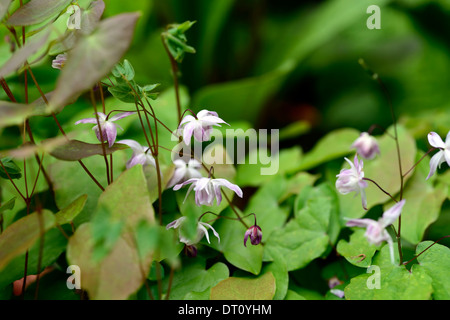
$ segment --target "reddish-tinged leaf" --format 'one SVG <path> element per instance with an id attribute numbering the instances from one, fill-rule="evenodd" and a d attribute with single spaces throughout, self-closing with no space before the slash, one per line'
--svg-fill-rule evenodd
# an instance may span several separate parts
<path id="1" fill-rule="evenodd" d="M 105 76 L 109 73 L 114 66 L 122 57 L 128 49 L 131 42 L 135 27 L 139 14 L 137 13 L 125 13 L 107 19 L 100 22 L 95 30 L 89 35 L 83 37 L 78 40 L 75 46 L 68 54 L 67 61 L 58 79 L 55 91 L 53 93 L 50 102 L 50 107 L 53 111 L 57 111 L 64 107 L 69 101 L 83 92 L 89 90 Z"/>

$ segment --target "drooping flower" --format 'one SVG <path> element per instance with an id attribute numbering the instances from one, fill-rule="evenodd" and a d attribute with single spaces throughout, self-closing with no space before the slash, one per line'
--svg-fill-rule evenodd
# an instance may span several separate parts
<path id="1" fill-rule="evenodd" d="M 67 60 L 67 54 L 65 53 L 61 54 L 58 54 L 52 62 L 52 66 L 53 68 L 61 70 L 64 66 Z"/>
<path id="2" fill-rule="evenodd" d="M 349 159 L 345 158 L 345 159 L 350 165 L 350 169 L 342 169 L 337 176 L 336 187 L 341 194 L 347 194 L 351 192 L 355 192 L 357 194 L 361 194 L 362 204 L 363 208 L 367 210 L 367 201 L 365 191 L 364 189 L 368 186 L 367 181 L 364 180 L 363 161 L 358 161 L 357 153 L 354 158 L 353 164 Z"/>
<path id="3" fill-rule="evenodd" d="M 200 142 L 209 140 L 214 125 L 219 127 L 221 123 L 228 124 L 218 116 L 216 112 L 205 110 L 201 110 L 203 111 L 198 112 L 196 116 L 188 115 L 183 118 L 179 126 L 179 130 L 182 130 L 182 134 L 185 145 L 190 145 L 192 134 L 196 140 Z"/>
<path id="4" fill-rule="evenodd" d="M 144 147 L 134 140 L 128 139 L 124 139 L 126 140 L 121 140 L 116 143 L 128 145 L 133 151 L 132 157 L 128 161 L 126 164 L 126 168 L 128 169 L 138 164 L 144 165 L 151 165 L 156 167 L 155 160 L 150 151 L 150 147 Z"/>
<path id="5" fill-rule="evenodd" d="M 180 218 L 173 221 L 166 226 L 166 230 L 172 228 L 176 229 L 180 228 L 178 233 L 179 237 L 179 241 L 183 243 L 188 246 L 192 246 L 196 244 L 205 236 L 208 243 L 210 243 L 209 235 L 207 227 L 213 231 L 213 235 L 217 237 L 219 244 L 220 242 L 220 236 L 216 231 L 210 224 L 203 222 L 199 221 L 197 225 L 197 233 L 196 238 L 192 240 L 183 235 L 182 228 L 186 220 L 184 216 Z"/>
<path id="6" fill-rule="evenodd" d="M 117 126 L 123 130 L 120 126 L 113 122 L 131 115 L 136 112 L 127 112 L 119 113 L 115 115 L 108 119 L 106 115 L 101 112 L 97 112 L 98 118 L 98 123 L 96 118 L 88 118 L 82 119 L 76 122 L 75 125 L 82 123 L 86 123 L 95 124 L 95 126 L 91 129 L 95 131 L 98 140 L 101 142 L 107 141 L 110 148 L 114 144 L 116 139 L 117 133 Z M 101 136 L 98 124 L 100 124 L 101 132 Z"/>
<path id="7" fill-rule="evenodd" d="M 439 166 L 439 169 L 441 164 L 446 161 L 450 167 L 450 130 L 447 135 L 445 143 L 438 134 L 434 132 L 430 132 L 428 135 L 428 140 L 431 145 L 436 148 L 441 149 L 430 159 L 430 170 L 428 175 L 426 179 L 428 180 L 436 171 Z"/>
<path id="8" fill-rule="evenodd" d="M 373 159 L 374 158 L 376 154 L 380 154 L 379 146 L 376 139 L 368 133 L 366 132 L 362 132 L 352 145 L 352 148 L 355 148 L 358 154 L 360 154 L 364 159 L 369 160 Z"/>
<path id="9" fill-rule="evenodd" d="M 203 176 L 199 170 L 202 166 L 200 162 L 195 159 L 191 159 L 187 162 L 184 161 L 184 159 L 177 159 L 173 162 L 176 168 L 172 177 L 168 184 L 168 187 L 172 187 L 176 184 L 181 183 L 192 178 L 200 178 Z"/>
<path id="10" fill-rule="evenodd" d="M 215 198 L 219 206 L 222 200 L 221 189 L 222 186 L 226 187 L 234 191 L 238 196 L 242 198 L 243 194 L 241 189 L 236 185 L 231 183 L 225 179 L 215 179 L 205 177 L 201 178 L 192 178 L 180 184 L 174 186 L 173 190 L 177 191 L 182 187 L 188 184 L 192 184 L 188 189 L 185 200 L 193 188 L 195 192 L 195 201 L 198 206 L 205 205 L 210 206 L 214 205 L 213 204 Z"/>
<path id="11" fill-rule="evenodd" d="M 257 225 L 256 224 L 246 230 L 244 237 L 244 245 L 246 248 L 246 244 L 248 237 L 250 237 L 250 241 L 252 245 L 257 245 L 261 243 L 262 237 L 262 232 L 261 228 Z"/>
<path id="12" fill-rule="evenodd" d="M 391 253 L 391 259 L 393 262 L 393 242 L 391 237 L 387 231 L 386 228 L 394 222 L 400 216 L 403 207 L 405 203 L 405 199 L 403 199 L 384 212 L 381 218 L 377 221 L 370 219 L 351 219 L 347 221 L 346 226 L 351 227 L 361 227 L 366 228 L 365 236 L 370 244 L 379 245 L 384 241 L 388 243 Z"/>

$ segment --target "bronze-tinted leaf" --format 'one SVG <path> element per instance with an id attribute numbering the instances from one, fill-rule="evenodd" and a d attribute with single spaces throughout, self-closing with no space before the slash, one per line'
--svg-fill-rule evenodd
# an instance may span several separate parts
<path id="1" fill-rule="evenodd" d="M 7 24 L 14 26 L 23 26 L 37 24 L 42 22 L 57 15 L 66 7 L 73 1 L 71 0 L 32 0 L 14 12 L 11 16 L 7 21 Z"/>
<path id="2" fill-rule="evenodd" d="M 50 153 L 52 156 L 60 160 L 71 161 L 77 161 L 82 159 L 88 157 L 95 155 L 103 155 L 103 149 L 101 144 L 93 144 L 87 143 L 77 140 L 71 140 L 67 143 L 59 146 L 52 150 Z M 105 145 L 105 154 L 107 155 L 111 154 L 116 151 L 128 148 L 126 145 L 119 144 L 115 144 L 111 147 Z"/>
<path id="3" fill-rule="evenodd" d="M 129 47 L 139 15 L 138 13 L 125 13 L 107 19 L 100 22 L 96 29 L 90 34 L 83 37 L 78 40 L 75 46 L 68 54 L 67 61 L 58 79 L 55 90 L 50 101 L 50 107 L 53 111 L 57 111 L 64 107 L 69 101 L 81 93 L 90 89 L 112 70 L 114 66 L 122 57 Z"/>

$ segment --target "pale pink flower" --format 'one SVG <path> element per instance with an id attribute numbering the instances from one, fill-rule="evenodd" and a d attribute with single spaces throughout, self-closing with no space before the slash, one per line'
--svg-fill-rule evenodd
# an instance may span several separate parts
<path id="1" fill-rule="evenodd" d="M 430 132 L 428 135 L 428 140 L 431 145 L 436 148 L 441 149 L 430 159 L 430 170 L 428 175 L 426 179 L 428 180 L 436 171 L 439 166 L 445 161 L 450 167 L 450 130 L 447 135 L 445 143 L 438 134 L 434 132 Z"/>
<path id="2" fill-rule="evenodd" d="M 98 123 L 96 118 L 89 118 L 81 119 L 74 124 L 77 125 L 81 123 L 85 124 L 86 123 L 95 124 L 95 126 L 91 129 L 94 130 L 99 141 L 102 142 L 107 141 L 110 148 L 114 144 L 116 139 L 117 133 L 117 127 L 123 130 L 120 126 L 114 123 L 116 121 L 131 115 L 136 112 L 127 112 L 119 113 L 109 118 L 105 114 L 101 112 L 97 112 L 98 118 Z M 98 124 L 100 124 L 101 132 L 100 136 L 100 132 Z"/>
<path id="3" fill-rule="evenodd" d="M 182 134 L 185 145 L 190 145 L 191 138 L 193 135 L 195 139 L 200 142 L 209 140 L 214 125 L 219 127 L 221 123 L 228 124 L 218 116 L 216 112 L 205 110 L 201 110 L 203 111 L 198 112 L 196 116 L 188 115 L 183 118 L 179 126 L 179 130 L 182 130 Z"/>
<path id="4" fill-rule="evenodd" d="M 345 157 L 345 159 L 350 165 L 350 169 L 342 169 L 337 176 L 336 187 L 341 194 L 347 194 L 351 192 L 355 192 L 357 194 L 361 194 L 362 204 L 363 208 L 367 210 L 367 201 L 365 191 L 364 189 L 368 186 L 367 181 L 364 180 L 363 161 L 358 161 L 357 155 L 355 155 L 353 163 Z"/>
<path id="5" fill-rule="evenodd" d="M 188 189 L 185 200 L 192 189 L 195 191 L 195 201 L 198 206 L 204 205 L 211 206 L 213 205 L 215 198 L 219 206 L 222 199 L 221 191 L 221 187 L 226 187 L 234 191 L 238 196 L 242 198 L 243 194 L 241 189 L 236 185 L 231 183 L 225 179 L 215 179 L 204 177 L 202 178 L 192 178 L 180 184 L 174 186 L 173 190 L 177 191 L 182 187 L 188 184 L 192 184 Z"/>
<path id="6" fill-rule="evenodd" d="M 362 157 L 367 160 L 369 160 L 373 159 L 376 155 L 376 154 L 380 154 L 379 146 L 376 139 L 372 136 L 366 132 L 362 132 L 352 145 L 352 148 L 355 148 L 358 154 Z"/>

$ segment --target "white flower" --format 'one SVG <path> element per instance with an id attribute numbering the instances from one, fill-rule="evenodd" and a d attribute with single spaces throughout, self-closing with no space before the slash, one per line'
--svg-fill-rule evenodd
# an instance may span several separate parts
<path id="1" fill-rule="evenodd" d="M 221 191 L 221 187 L 224 186 L 234 191 L 238 196 L 242 198 L 243 194 L 241 189 L 236 185 L 231 183 L 225 179 L 215 179 L 209 178 L 203 177 L 205 178 L 192 178 L 180 184 L 174 186 L 173 190 L 177 191 L 178 190 L 185 185 L 190 184 L 192 185 L 188 189 L 185 200 L 193 188 L 195 192 L 195 201 L 198 206 L 204 205 L 211 206 L 213 205 L 214 199 L 217 199 L 217 205 L 220 205 L 222 198 Z"/>
<path id="2" fill-rule="evenodd" d="M 356 148 L 357 153 L 361 155 L 364 159 L 369 160 L 373 159 L 374 158 L 376 154 L 380 154 L 380 152 L 378 144 L 375 138 L 366 132 L 364 132 L 360 134 L 360 135 L 355 141 L 352 145 L 352 148 Z"/>
<path id="3" fill-rule="evenodd" d="M 426 179 L 428 180 L 436 171 L 436 170 L 445 160 L 450 167 L 450 130 L 447 135 L 445 143 L 438 134 L 434 132 L 430 132 L 428 135 L 428 140 L 431 146 L 441 149 L 430 159 L 430 171 Z"/>
<path id="4" fill-rule="evenodd" d="M 202 166 L 200 162 L 195 159 L 190 159 L 187 163 L 182 159 L 177 159 L 173 162 L 176 168 L 172 177 L 168 184 L 168 188 L 172 187 L 176 184 L 181 183 L 192 178 L 200 178 L 203 176 L 199 170 Z"/>
<path id="5" fill-rule="evenodd" d="M 124 139 L 126 140 L 121 140 L 116 143 L 118 143 L 128 145 L 133 151 L 132 157 L 130 159 L 126 164 L 126 168 L 128 169 L 138 164 L 140 164 L 144 166 L 147 165 L 151 165 L 155 167 L 156 167 L 156 165 L 155 160 L 150 151 L 150 148 L 141 146 L 139 143 L 133 140 L 129 139 Z"/>
<path id="6" fill-rule="evenodd" d="M 198 112 L 196 116 L 188 115 L 184 117 L 180 123 L 179 130 L 183 129 L 182 130 L 183 140 L 186 145 L 190 145 L 192 134 L 196 140 L 200 142 L 209 140 L 214 125 L 219 126 L 221 122 L 227 124 L 225 121 L 218 117 L 218 115 L 216 112 L 205 110 L 201 110 L 203 111 Z"/>
<path id="7" fill-rule="evenodd" d="M 95 131 L 97 137 L 100 142 L 108 141 L 109 147 L 112 147 L 116 139 L 117 133 L 117 127 L 122 128 L 113 122 L 119 120 L 135 113 L 136 112 L 126 112 L 120 113 L 108 119 L 106 115 L 101 112 L 97 112 L 98 117 L 98 123 L 97 118 L 88 118 L 82 119 L 76 122 L 75 125 L 83 123 L 97 124 L 91 129 Z M 101 136 L 98 124 L 99 122 L 101 130 Z"/>
<path id="8" fill-rule="evenodd" d="M 347 194 L 353 192 L 361 194 L 363 208 L 367 210 L 367 201 L 365 191 L 364 189 L 368 186 L 367 181 L 364 180 L 363 161 L 358 162 L 358 158 L 356 154 L 354 158 L 354 164 L 346 158 L 345 159 L 350 165 L 350 169 L 342 169 L 337 176 L 336 187 L 341 194 Z"/>
<path id="9" fill-rule="evenodd" d="M 382 217 L 377 221 L 370 219 L 352 219 L 347 221 L 346 226 L 351 227 L 362 227 L 366 228 L 365 236 L 370 244 L 379 245 L 385 240 L 389 245 L 391 253 L 391 259 L 393 262 L 393 248 L 392 246 L 393 242 L 389 234 L 386 229 L 386 227 L 392 224 L 400 215 L 405 202 L 404 198 L 389 209 L 383 213 Z"/>
<path id="10" fill-rule="evenodd" d="M 179 238 L 180 242 L 184 243 L 188 246 L 191 246 L 197 244 L 205 235 L 206 239 L 209 244 L 210 242 L 208 231 L 206 227 L 210 228 L 213 232 L 214 236 L 216 236 L 220 244 L 220 237 L 219 235 L 213 227 L 209 224 L 202 222 L 198 222 L 197 229 L 197 234 L 195 239 L 191 240 L 187 238 L 182 234 L 182 230 L 181 229 L 186 219 L 184 216 L 180 218 L 173 221 L 166 226 L 166 230 L 173 228 L 175 229 L 180 228 L 179 233 Z"/>

